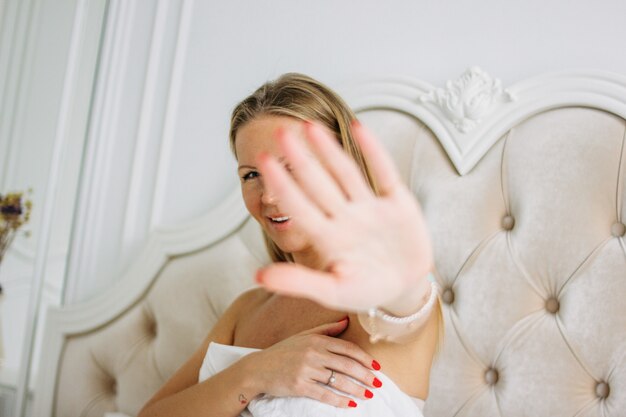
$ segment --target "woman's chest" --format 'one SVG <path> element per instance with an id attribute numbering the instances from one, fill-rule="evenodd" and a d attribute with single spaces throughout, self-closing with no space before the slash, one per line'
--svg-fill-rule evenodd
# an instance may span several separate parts
<path id="1" fill-rule="evenodd" d="M 288 297 L 271 296 L 264 302 L 243 314 L 239 319 L 234 331 L 234 345 L 264 349 L 295 334 L 318 326 L 327 323 L 332 323 L 346 315 L 340 312 L 327 309 L 314 302 L 304 299 Z"/>

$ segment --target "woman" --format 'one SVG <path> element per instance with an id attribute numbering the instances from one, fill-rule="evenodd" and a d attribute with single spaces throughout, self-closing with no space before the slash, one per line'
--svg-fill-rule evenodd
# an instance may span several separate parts
<path id="1" fill-rule="evenodd" d="M 258 272 L 256 278 L 261 286 L 240 295 L 215 325 L 197 351 L 145 405 L 139 416 L 237 416 L 262 394 L 267 398 L 305 397 L 339 408 L 363 407 L 385 389 L 380 385 L 386 380 L 420 405 L 428 395 L 429 372 L 441 330 L 441 313 L 435 290 L 427 278 L 433 264 L 431 245 L 419 207 L 399 176 L 389 156 L 361 125 L 346 104 L 330 89 L 303 74 L 287 74 L 273 82 L 267 83 L 236 107 L 231 118 L 230 143 L 237 160 L 243 198 L 251 215 L 260 223 L 273 264 Z M 203 376 L 203 363 L 215 349 L 237 352 L 250 348 L 229 365 Z"/>

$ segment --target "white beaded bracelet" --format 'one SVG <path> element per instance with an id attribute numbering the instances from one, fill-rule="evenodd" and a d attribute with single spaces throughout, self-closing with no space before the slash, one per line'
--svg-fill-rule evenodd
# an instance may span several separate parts
<path id="1" fill-rule="evenodd" d="M 423 324 L 429 316 L 436 302 L 439 288 L 433 277 L 430 273 L 428 278 L 431 282 L 431 289 L 429 297 L 426 303 L 416 312 L 408 316 L 402 317 L 397 317 L 389 314 L 375 307 L 368 309 L 365 314 L 361 313 L 358 316 L 360 322 L 370 335 L 370 342 L 374 343 L 380 340 L 395 341 L 406 335 L 407 331 L 415 329 L 419 325 Z M 389 325 L 394 329 L 386 334 L 379 333 L 379 326 L 376 325 L 376 319 L 381 320 Z M 397 327 L 398 325 L 408 325 L 404 326 Z"/>

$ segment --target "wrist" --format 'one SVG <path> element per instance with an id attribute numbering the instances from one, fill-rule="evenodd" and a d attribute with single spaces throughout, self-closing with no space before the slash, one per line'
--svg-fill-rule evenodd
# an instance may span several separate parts
<path id="1" fill-rule="evenodd" d="M 239 369 L 241 389 L 245 391 L 249 396 L 249 400 L 264 393 L 265 391 L 263 382 L 261 376 L 256 374 L 259 368 L 256 366 L 257 358 L 260 352 L 252 352 L 239 360 L 236 363 Z"/>
<path id="2" fill-rule="evenodd" d="M 380 340 L 392 342 L 403 343 L 412 339 L 415 335 L 420 333 L 423 327 L 428 321 L 435 306 L 438 300 L 438 287 L 434 280 L 426 279 L 427 285 L 430 288 L 426 294 L 423 302 L 413 300 L 410 314 L 402 314 L 387 312 L 378 307 L 371 308 L 366 312 L 362 312 L 358 314 L 358 319 L 363 328 L 370 336 L 370 342 L 375 343 Z"/>
<path id="3" fill-rule="evenodd" d="M 427 273 L 414 282 L 414 284 L 404 291 L 399 298 L 378 307 L 392 316 L 401 317 L 409 316 L 421 309 L 428 300 L 431 293 L 431 284 L 430 277 L 433 275 L 429 271 Z"/>

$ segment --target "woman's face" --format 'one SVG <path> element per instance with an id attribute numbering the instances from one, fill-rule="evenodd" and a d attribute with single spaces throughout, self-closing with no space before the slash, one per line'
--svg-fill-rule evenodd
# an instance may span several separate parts
<path id="1" fill-rule="evenodd" d="M 292 139 L 300 141 L 302 146 L 306 146 L 302 122 L 294 118 L 283 116 L 261 116 L 245 124 L 238 130 L 235 140 L 235 148 L 238 160 L 238 174 L 240 179 L 243 198 L 248 211 L 259 223 L 267 234 L 278 246 L 283 251 L 292 254 L 309 250 L 311 246 L 304 233 L 300 230 L 298 223 L 302 219 L 295 219 L 281 207 L 281 202 L 270 192 L 265 188 L 263 178 L 258 168 L 257 159 L 262 152 L 272 155 L 290 171 L 291 169 L 278 147 L 275 137 L 276 132 L 279 128 L 289 132 Z"/>

